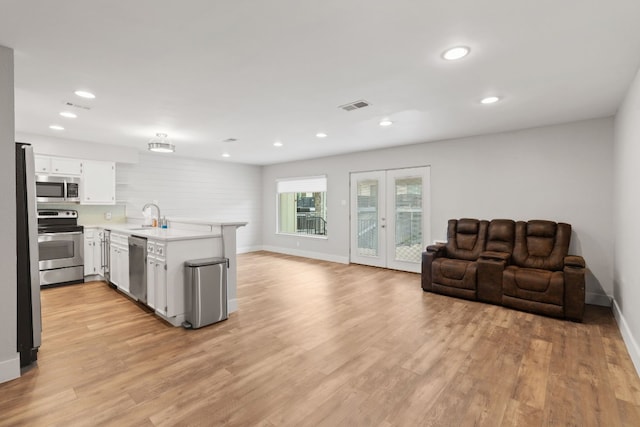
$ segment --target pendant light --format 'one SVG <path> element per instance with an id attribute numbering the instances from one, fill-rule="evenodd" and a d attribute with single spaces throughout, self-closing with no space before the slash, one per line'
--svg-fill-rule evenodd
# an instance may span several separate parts
<path id="1" fill-rule="evenodd" d="M 148 145 L 148 150 L 150 151 L 164 153 L 170 153 L 175 151 L 175 147 L 170 141 L 167 137 L 169 136 L 165 133 L 157 133 L 155 138 L 151 139 Z"/>

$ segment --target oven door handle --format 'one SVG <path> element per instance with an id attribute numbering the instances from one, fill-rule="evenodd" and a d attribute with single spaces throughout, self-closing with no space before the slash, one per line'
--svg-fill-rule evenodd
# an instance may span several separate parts
<path id="1" fill-rule="evenodd" d="M 52 232 L 40 233 L 39 236 L 56 235 L 54 236 L 67 235 L 80 235 L 84 233 L 81 231 L 77 231 L 79 232 Z"/>

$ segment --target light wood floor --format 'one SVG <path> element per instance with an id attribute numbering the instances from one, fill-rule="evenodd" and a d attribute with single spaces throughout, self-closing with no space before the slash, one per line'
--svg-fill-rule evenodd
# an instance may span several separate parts
<path id="1" fill-rule="evenodd" d="M 640 383 L 609 309 L 589 306 L 582 325 L 422 292 L 418 275 L 361 266 L 349 266 L 261 252 L 239 256 L 239 311 L 220 324 L 193 331 L 171 327 L 101 282 L 42 291 L 44 332 L 39 364 L 19 379 L 0 385 L 0 425 L 68 425 L 161 426 L 186 425 L 293 426 L 420 426 L 511 425 L 640 426 Z"/>

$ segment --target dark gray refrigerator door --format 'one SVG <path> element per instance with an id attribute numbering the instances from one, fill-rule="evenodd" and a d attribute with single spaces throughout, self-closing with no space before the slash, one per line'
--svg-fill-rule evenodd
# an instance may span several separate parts
<path id="1" fill-rule="evenodd" d="M 18 314 L 17 349 L 20 354 L 20 360 L 21 366 L 25 366 L 37 360 L 37 351 L 41 344 L 41 333 L 42 329 L 41 316 L 40 285 L 38 262 L 39 258 L 38 253 L 35 182 L 35 170 L 33 150 L 29 144 L 16 143 L 16 224 L 17 288 L 17 308 Z"/>

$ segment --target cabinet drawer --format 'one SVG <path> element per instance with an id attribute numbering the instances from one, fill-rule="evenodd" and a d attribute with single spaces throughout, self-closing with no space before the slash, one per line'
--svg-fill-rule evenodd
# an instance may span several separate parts
<path id="1" fill-rule="evenodd" d="M 127 235 L 111 233 L 110 240 L 111 238 L 111 243 L 114 244 L 122 246 L 128 246 L 128 237 Z"/>
<path id="2" fill-rule="evenodd" d="M 155 252 L 158 257 L 164 257 L 166 248 L 165 244 L 160 243 L 156 243 L 155 248 Z"/>

